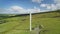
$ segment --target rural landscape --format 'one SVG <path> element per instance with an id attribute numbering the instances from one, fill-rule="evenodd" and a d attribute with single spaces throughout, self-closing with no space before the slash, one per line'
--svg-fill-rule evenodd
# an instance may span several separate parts
<path id="1" fill-rule="evenodd" d="M 60 34 L 60 0 L 0 0 L 0 34 Z"/>
<path id="2" fill-rule="evenodd" d="M 14 14 L 0 14 L 0 34 L 30 34 L 29 25 L 29 15 L 22 15 L 16 14 L 18 15 Z M 41 23 L 44 27 L 40 33 L 41 34 L 60 34 L 60 10 L 56 10 L 56 11 L 45 12 L 33 14 L 32 17 L 32 28 L 33 28 L 37 25 L 41 25 Z M 33 32 L 33 31 L 32 30 L 32 32 Z"/>

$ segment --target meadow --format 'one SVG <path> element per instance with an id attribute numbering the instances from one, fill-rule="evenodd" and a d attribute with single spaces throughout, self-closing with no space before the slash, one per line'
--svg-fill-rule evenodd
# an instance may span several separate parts
<path id="1" fill-rule="evenodd" d="M 29 19 L 29 15 L 27 16 L 15 16 L 14 14 L 14 17 L 9 16 L 5 16 L 5 17 L 1 15 L 3 14 L 0 14 L 0 34 L 30 34 L 29 25 L 30 27 Z M 41 25 L 41 23 L 44 27 L 42 32 L 40 33 L 43 34 L 60 34 L 60 12 L 58 11 L 53 11 L 55 12 L 42 13 L 32 15 L 32 28 L 36 26 L 37 25 Z M 4 15 L 5 15 L 5 14 L 4 13 Z M 45 32 L 45 30 L 46 30 L 46 31 Z M 43 31 L 44 31 L 44 32 L 43 33 Z"/>

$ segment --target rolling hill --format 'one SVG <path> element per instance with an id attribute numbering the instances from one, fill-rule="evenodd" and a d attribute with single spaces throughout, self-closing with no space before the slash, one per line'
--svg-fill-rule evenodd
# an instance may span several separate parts
<path id="1" fill-rule="evenodd" d="M 5 15 L 7 14 L 0 14 L 0 34 L 30 34 L 29 27 L 29 15 L 26 16 L 22 15 L 24 16 L 19 15 L 9 16 L 10 15 L 6 16 Z M 58 11 L 52 11 L 48 12 L 38 13 L 32 15 L 32 28 L 36 26 L 37 24 L 40 25 L 42 24 L 44 27 L 42 32 L 40 33 L 43 34 L 60 34 L 60 10 L 56 10 Z M 45 30 L 46 30 L 46 31 L 45 32 Z M 44 31 L 44 32 L 43 33 L 43 31 Z"/>

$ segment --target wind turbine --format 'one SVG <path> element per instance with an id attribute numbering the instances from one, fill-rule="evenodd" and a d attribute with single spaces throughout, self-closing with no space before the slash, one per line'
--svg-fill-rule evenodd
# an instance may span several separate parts
<path id="1" fill-rule="evenodd" d="M 30 31 L 32 31 L 32 12 L 30 10 Z M 36 7 L 34 5 L 34 10 L 36 10 Z"/>
<path id="2" fill-rule="evenodd" d="M 32 13 L 30 11 L 30 31 L 32 31 Z"/>

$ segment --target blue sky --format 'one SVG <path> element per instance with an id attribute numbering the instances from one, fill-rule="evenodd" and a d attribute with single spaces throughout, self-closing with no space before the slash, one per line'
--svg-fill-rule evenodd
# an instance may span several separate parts
<path id="1" fill-rule="evenodd" d="M 60 1 L 58 0 L 0 0 L 0 9 L 3 9 L 1 11 L 5 9 L 10 9 L 13 11 L 10 12 L 15 11 L 17 10 L 15 8 L 11 9 L 12 6 L 15 7 L 17 6 L 18 9 L 20 9 L 20 7 L 24 8 L 22 10 L 35 11 L 33 10 L 37 11 L 35 10 L 36 8 L 38 12 L 41 11 L 41 12 L 45 10 L 50 10 L 55 9 L 56 8 L 57 10 L 58 5 L 56 5 L 60 3 L 57 3 Z M 35 8 L 34 9 L 34 7 L 35 7 Z M 53 9 L 51 9 L 51 8 L 52 8 Z M 15 10 L 13 10 L 13 9 L 14 9 Z M 29 9 L 30 10 L 28 10 L 28 9 Z M 10 11 L 11 10 L 9 10 L 9 11 Z M 19 7 L 19 8 L 18 8 L 18 7 Z"/>
<path id="2" fill-rule="evenodd" d="M 0 7 L 3 8 L 7 8 L 11 6 L 18 5 L 16 6 L 21 6 L 25 8 L 33 8 L 33 6 L 39 7 L 39 4 L 35 2 L 32 2 L 32 0 L 0 0 Z M 43 0 L 41 4 L 44 3 L 49 4 L 54 3 L 53 0 L 44 0 L 44 2 Z"/>
<path id="3" fill-rule="evenodd" d="M 32 3 L 30 0 L 0 0 L 0 7 L 3 8 L 8 8 L 8 7 L 16 5 L 17 6 L 21 6 L 25 8 L 28 8 L 32 7 L 33 4 Z"/>

